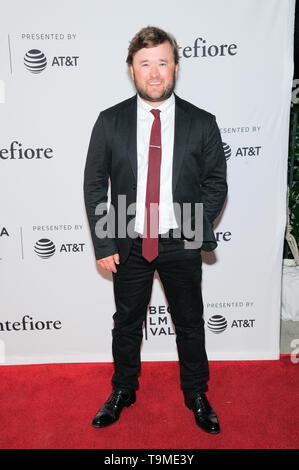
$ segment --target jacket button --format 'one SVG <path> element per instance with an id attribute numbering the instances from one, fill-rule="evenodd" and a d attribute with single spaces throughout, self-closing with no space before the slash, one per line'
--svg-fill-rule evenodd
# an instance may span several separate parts
<path id="1" fill-rule="evenodd" d="M 133 188 L 132 186 L 133 190 L 136 190 L 137 187 L 136 184 L 133 184 Z"/>

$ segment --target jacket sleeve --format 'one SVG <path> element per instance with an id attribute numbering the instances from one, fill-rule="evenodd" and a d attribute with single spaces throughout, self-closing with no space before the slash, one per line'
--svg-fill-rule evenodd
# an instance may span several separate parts
<path id="1" fill-rule="evenodd" d="M 204 148 L 205 170 L 202 182 L 203 210 L 208 219 L 212 223 L 216 219 L 220 212 L 224 203 L 227 193 L 226 168 L 226 159 L 224 153 L 219 129 L 216 122 L 215 116 L 211 116 L 211 120 L 208 126 Z"/>
<path id="2" fill-rule="evenodd" d="M 100 259 L 117 253 L 117 247 L 114 239 L 110 232 L 108 236 L 107 217 L 107 208 L 109 177 L 109 172 L 111 153 L 106 137 L 102 112 L 98 118 L 93 128 L 90 140 L 87 156 L 84 174 L 84 200 L 96 259 Z"/>

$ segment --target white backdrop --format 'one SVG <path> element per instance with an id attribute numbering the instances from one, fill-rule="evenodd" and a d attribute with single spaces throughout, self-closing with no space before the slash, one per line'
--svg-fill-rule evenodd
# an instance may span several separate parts
<path id="1" fill-rule="evenodd" d="M 180 46 L 181 56 L 177 94 L 216 115 L 227 157 L 229 193 L 226 206 L 215 227 L 219 245 L 215 253 L 203 254 L 203 289 L 208 357 L 213 360 L 279 359 L 279 337 L 282 254 L 285 222 L 288 127 L 293 67 L 292 63 L 294 0 L 187 0 L 180 2 L 154 0 L 140 9 L 140 1 L 68 0 L 26 1 L 2 0 L 0 19 L 0 117 L 0 187 L 1 195 L 0 242 L 1 293 L 0 300 L 0 363 L 5 364 L 112 361 L 111 346 L 112 315 L 115 311 L 111 275 L 97 272 L 83 201 L 83 172 L 91 130 L 100 111 L 135 94 L 125 64 L 129 41 L 140 28 L 149 24 L 158 26 L 174 34 Z M 153 293 L 145 327 L 142 360 L 177 360 L 175 337 L 164 295 L 157 277 L 154 283 Z M 30 57 L 41 57 L 40 73 L 30 71 Z M 39 256 L 46 245 L 48 258 Z"/>

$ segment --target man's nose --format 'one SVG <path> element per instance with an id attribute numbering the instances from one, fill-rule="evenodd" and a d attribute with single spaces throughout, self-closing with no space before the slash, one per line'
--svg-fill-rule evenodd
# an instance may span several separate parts
<path id="1" fill-rule="evenodd" d="M 159 77 L 159 70 L 157 66 L 152 66 L 150 70 L 150 76 L 151 78 L 155 78 Z"/>

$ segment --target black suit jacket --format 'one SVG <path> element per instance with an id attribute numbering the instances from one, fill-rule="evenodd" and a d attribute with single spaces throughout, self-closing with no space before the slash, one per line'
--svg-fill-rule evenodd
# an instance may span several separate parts
<path id="1" fill-rule="evenodd" d="M 84 198 L 96 259 L 103 258 L 118 252 L 120 256 L 120 262 L 124 262 L 129 254 L 133 238 L 123 236 L 118 227 L 119 195 L 126 195 L 126 209 L 136 201 L 137 177 L 137 95 L 101 112 L 93 128 L 89 145 L 84 176 Z M 220 212 L 227 194 L 226 171 L 226 162 L 219 130 L 214 116 L 175 95 L 175 121 L 173 167 L 173 201 L 179 204 L 190 203 L 191 209 L 190 216 L 192 224 L 195 220 L 194 213 L 195 203 L 203 202 L 203 239 L 202 250 L 213 251 L 217 245 L 213 230 L 213 222 Z M 104 227 L 107 220 L 107 212 L 102 210 L 97 216 L 96 207 L 101 203 L 101 209 L 107 202 L 107 195 L 109 180 L 111 185 L 111 202 L 115 212 L 110 212 L 111 220 L 116 220 L 116 226 L 106 238 L 99 238 L 96 233 L 96 226 Z M 125 218 L 127 224 L 136 216 L 132 213 Z M 177 222 L 182 227 L 181 221 Z"/>

